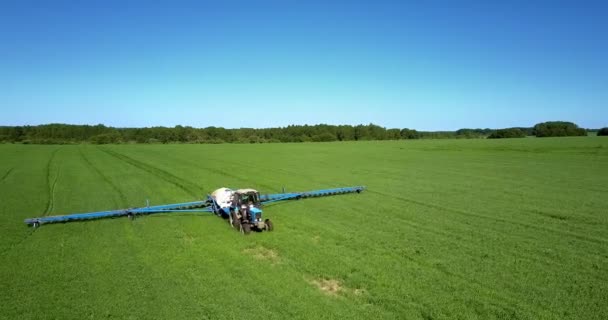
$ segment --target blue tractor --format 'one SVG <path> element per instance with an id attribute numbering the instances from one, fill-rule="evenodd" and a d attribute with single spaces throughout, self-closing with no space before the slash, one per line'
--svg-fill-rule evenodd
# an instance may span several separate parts
<path id="1" fill-rule="evenodd" d="M 273 231 L 273 225 L 270 219 L 262 219 L 262 205 L 260 193 L 256 190 L 252 189 L 239 189 L 234 191 L 227 188 L 221 188 L 214 191 L 212 195 L 208 196 L 208 200 L 211 204 L 212 209 L 215 214 L 229 219 L 230 225 L 237 230 L 245 234 L 249 234 L 252 230 L 259 231 Z"/>

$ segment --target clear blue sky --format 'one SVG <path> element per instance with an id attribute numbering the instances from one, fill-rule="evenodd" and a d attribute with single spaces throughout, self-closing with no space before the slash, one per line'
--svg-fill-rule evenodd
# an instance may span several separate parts
<path id="1" fill-rule="evenodd" d="M 343 124 L 373 123 L 388 127 L 433 130 L 484 127 L 530 126 L 545 120 L 570 120 L 584 127 L 608 127 L 608 2 L 566 1 L 289 1 L 140 1 L 0 1 L 0 126 L 50 123 L 97 124 L 120 126 L 189 125 L 194 126 L 261 127 L 324 123 Z"/>

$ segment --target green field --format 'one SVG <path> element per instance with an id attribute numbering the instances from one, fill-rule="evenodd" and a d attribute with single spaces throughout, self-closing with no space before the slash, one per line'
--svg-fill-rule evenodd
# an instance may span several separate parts
<path id="1" fill-rule="evenodd" d="M 278 319 L 304 318 L 315 319 L 608 319 L 608 137 L 497 140 L 466 140 L 236 145 L 162 145 L 62 146 L 0 145 L 0 319 Z M 290 192 L 351 185 L 367 185 L 365 193 L 288 202 L 266 207 L 263 214 L 274 221 L 275 231 L 244 236 L 231 229 L 227 222 L 210 214 L 161 214 L 130 220 L 125 218 L 49 225 L 34 230 L 25 226 L 23 218 L 139 206 L 149 199 L 152 205 L 197 200 L 218 187 L 254 187 L 265 193 L 279 192 L 283 186 Z"/>

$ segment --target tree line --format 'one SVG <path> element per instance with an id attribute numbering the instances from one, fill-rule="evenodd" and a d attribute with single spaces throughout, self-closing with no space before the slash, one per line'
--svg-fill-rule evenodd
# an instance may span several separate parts
<path id="1" fill-rule="evenodd" d="M 249 128 L 228 129 L 220 127 L 195 128 L 187 126 L 132 128 L 119 128 L 102 125 L 49 124 L 33 126 L 0 126 L 0 142 L 8 143 L 57 144 L 82 143 L 107 144 L 116 143 L 263 143 L 286 142 L 320 142 L 343 141 L 386 140 L 464 138 L 511 138 L 535 135 L 540 137 L 551 136 L 586 135 L 586 130 L 568 122 L 545 122 L 530 128 L 484 129 L 462 129 L 454 131 L 419 131 L 407 128 L 386 128 L 375 124 L 361 125 L 292 125 L 285 127 L 255 129 Z"/>

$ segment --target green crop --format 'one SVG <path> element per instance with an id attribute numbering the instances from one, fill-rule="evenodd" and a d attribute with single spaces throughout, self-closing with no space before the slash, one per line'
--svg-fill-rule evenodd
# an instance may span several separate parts
<path id="1" fill-rule="evenodd" d="M 598 137 L 499 140 L 446 140 L 242 145 L 143 145 L 68 146 L 0 145 L 0 319 L 350 319 L 608 319 L 608 139 Z M 364 193 L 295 201 L 266 206 L 263 214 L 274 221 L 275 231 L 244 236 L 230 228 L 226 221 L 210 214 L 159 214 L 131 220 L 124 218 L 46 225 L 34 230 L 22 223 L 24 218 L 143 206 L 149 198 L 151 205 L 199 200 L 218 187 L 255 188 L 265 193 L 300 191 L 362 184 L 369 188 Z"/>

